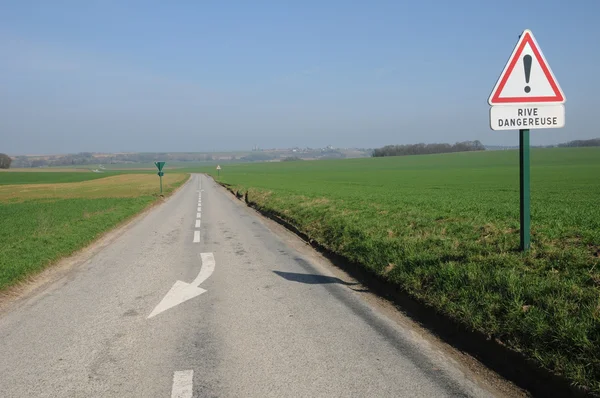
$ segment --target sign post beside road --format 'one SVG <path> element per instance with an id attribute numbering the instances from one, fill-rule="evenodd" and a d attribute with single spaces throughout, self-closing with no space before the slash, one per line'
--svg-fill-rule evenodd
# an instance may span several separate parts
<path id="1" fill-rule="evenodd" d="M 220 165 L 217 165 L 216 169 L 218 173 L 218 176 L 220 176 L 220 172 L 221 168 Z"/>
<path id="2" fill-rule="evenodd" d="M 162 172 L 164 166 L 166 162 L 154 162 L 154 163 L 158 170 L 158 173 L 157 173 L 160 179 L 160 192 L 162 196 L 163 192 L 162 178 L 164 174 L 163 170 Z"/>
<path id="3" fill-rule="evenodd" d="M 565 97 L 540 48 L 530 30 L 525 30 L 521 35 L 488 100 L 490 107 L 490 126 L 492 130 L 519 130 L 520 195 L 520 247 L 523 252 L 530 248 L 530 129 L 561 128 L 565 126 Z"/>

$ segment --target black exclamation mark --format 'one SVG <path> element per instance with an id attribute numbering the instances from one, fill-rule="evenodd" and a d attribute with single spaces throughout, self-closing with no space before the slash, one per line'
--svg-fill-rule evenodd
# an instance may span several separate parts
<path id="1" fill-rule="evenodd" d="M 523 58 L 525 77 L 526 83 L 529 84 L 530 76 L 532 61 L 532 57 L 529 55 L 525 55 Z M 524 89 L 525 92 L 528 93 L 532 90 L 531 89 L 527 84 Z"/>

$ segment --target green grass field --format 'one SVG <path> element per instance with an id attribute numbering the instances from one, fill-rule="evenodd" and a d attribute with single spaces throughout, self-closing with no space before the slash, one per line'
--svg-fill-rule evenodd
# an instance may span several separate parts
<path id="1" fill-rule="evenodd" d="M 17 180 L 15 185 L 0 185 L 0 218 L 2 225 L 0 231 L 0 291 L 38 272 L 62 257 L 66 256 L 87 245 L 110 229 L 141 211 L 158 199 L 159 180 L 156 175 L 133 174 L 110 175 L 100 179 L 66 183 L 59 183 L 60 179 L 52 175 L 61 173 L 13 173 L 26 177 L 25 174 L 50 174 L 46 184 L 26 184 L 22 181 Z M 187 174 L 166 174 L 163 180 L 166 195 L 187 180 Z M 0 178 L 7 174 L 11 173 L 0 173 Z M 68 175 L 84 173 L 62 173 Z"/>
<path id="2" fill-rule="evenodd" d="M 532 249 L 525 254 L 519 252 L 519 182 L 517 150 L 405 157 L 230 165 L 224 167 L 218 180 L 243 193 L 261 209 L 273 212 L 328 249 L 362 265 L 401 287 L 415 298 L 472 329 L 493 337 L 575 384 L 600 394 L 600 148 L 568 148 L 562 149 L 533 149 L 531 155 Z M 217 176 L 213 168 L 203 170 Z"/>

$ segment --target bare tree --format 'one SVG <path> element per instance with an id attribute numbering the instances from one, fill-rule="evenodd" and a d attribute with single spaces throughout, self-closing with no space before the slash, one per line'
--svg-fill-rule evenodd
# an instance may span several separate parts
<path id="1" fill-rule="evenodd" d="M 12 160 L 8 155 L 1 153 L 0 154 L 0 169 L 9 169 L 11 164 Z"/>

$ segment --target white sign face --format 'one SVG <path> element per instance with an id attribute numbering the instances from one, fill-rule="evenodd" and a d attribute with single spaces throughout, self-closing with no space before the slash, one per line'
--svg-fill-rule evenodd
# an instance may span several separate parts
<path id="1" fill-rule="evenodd" d="M 490 126 L 492 130 L 509 130 L 532 129 L 561 128 L 565 126 L 565 107 L 561 104 L 530 104 L 532 105 L 512 106 L 492 106 L 490 109 Z"/>
<path id="2" fill-rule="evenodd" d="M 219 166 L 218 164 L 216 169 L 218 170 L 221 170 L 220 164 Z"/>
<path id="3" fill-rule="evenodd" d="M 561 104 L 565 102 L 565 97 L 544 56 L 531 31 L 525 30 L 522 34 L 490 96 L 488 102 L 491 106 L 498 105 L 544 103 Z"/>

